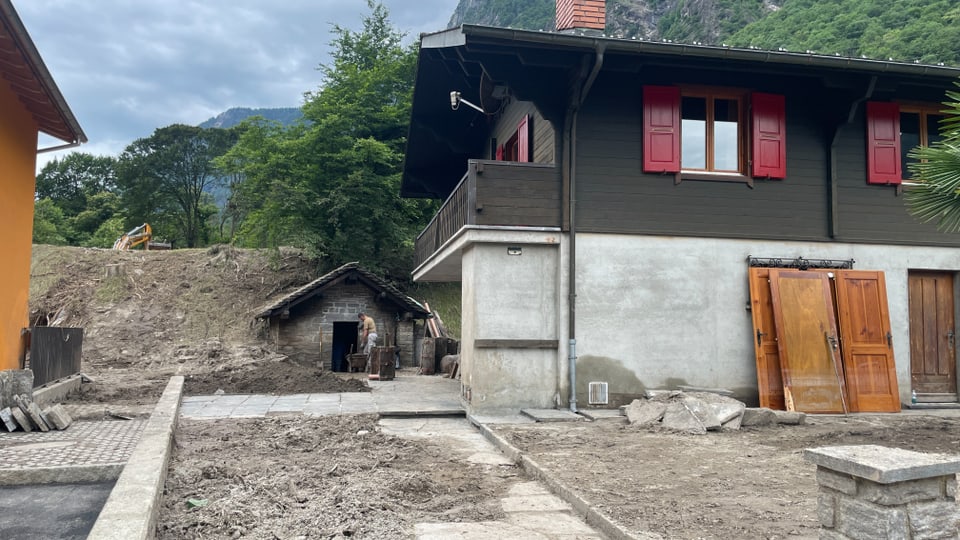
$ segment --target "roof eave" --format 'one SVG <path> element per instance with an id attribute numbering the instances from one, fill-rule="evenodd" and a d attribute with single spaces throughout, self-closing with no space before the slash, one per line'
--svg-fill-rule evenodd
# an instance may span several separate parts
<path id="1" fill-rule="evenodd" d="M 72 140 L 46 130 L 41 125 L 41 131 L 65 142 L 73 144 L 80 144 L 89 141 L 86 136 L 42 59 L 40 54 L 15 10 L 10 0 L 0 0 L 0 14 L 5 25 L 20 50 L 24 55 L 29 67 L 42 87 L 47 97 L 58 112 L 64 125 L 73 136 Z"/>

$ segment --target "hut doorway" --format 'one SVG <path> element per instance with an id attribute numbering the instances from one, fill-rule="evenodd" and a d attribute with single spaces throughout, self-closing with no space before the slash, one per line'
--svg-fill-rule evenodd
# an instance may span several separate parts
<path id="1" fill-rule="evenodd" d="M 355 351 L 357 342 L 357 333 L 358 324 L 355 322 L 333 322 L 333 336 L 331 348 L 331 369 L 336 372 L 344 372 L 349 371 L 348 355 Z"/>

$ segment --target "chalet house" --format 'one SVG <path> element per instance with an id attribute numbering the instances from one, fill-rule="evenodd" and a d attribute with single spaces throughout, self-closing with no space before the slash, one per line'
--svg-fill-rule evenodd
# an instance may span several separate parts
<path id="1" fill-rule="evenodd" d="M 424 323 L 416 324 L 430 317 L 429 312 L 416 301 L 402 293 L 383 279 L 353 263 L 348 263 L 280 298 L 260 310 L 255 317 L 268 323 L 270 340 L 276 350 L 299 362 L 319 365 L 324 369 L 348 372 L 347 355 L 358 351 L 358 314 L 362 312 L 373 317 L 378 329 L 378 345 L 398 346 L 401 367 L 411 367 L 420 364 L 415 352 L 424 332 Z"/>
<path id="2" fill-rule="evenodd" d="M 467 410 L 622 405 L 647 390 L 687 386 L 727 388 L 745 402 L 814 412 L 896 410 L 916 391 L 921 399 L 956 402 L 957 374 L 955 344 L 960 235 L 942 233 L 910 216 L 902 194 L 910 188 L 905 165 L 909 148 L 934 142 L 945 92 L 960 75 L 960 68 L 904 61 L 851 58 L 826 54 L 656 42 L 604 35 L 604 4 L 596 0 L 558 0 L 556 33 L 468 25 L 422 36 L 401 195 L 444 199 L 443 207 L 416 240 L 415 280 L 462 282 L 461 384 Z"/>
<path id="3" fill-rule="evenodd" d="M 87 141 L 86 137 L 64 99 L 20 19 L 9 0 L 0 0 L 0 213 L 3 217 L 0 238 L 4 262 L 0 269 L 0 370 L 19 369 L 25 352 L 25 329 L 28 325 L 28 306 L 35 184 L 36 155 L 50 148 L 38 150 L 38 133 L 42 132 L 66 143 L 58 148 L 74 146 Z"/>

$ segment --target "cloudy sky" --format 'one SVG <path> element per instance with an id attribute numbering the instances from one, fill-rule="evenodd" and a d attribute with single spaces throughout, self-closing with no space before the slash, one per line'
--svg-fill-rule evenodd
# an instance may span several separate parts
<path id="1" fill-rule="evenodd" d="M 198 124 L 231 107 L 299 107 L 304 92 L 317 89 L 320 81 L 319 64 L 327 63 L 332 24 L 359 30 L 363 16 L 370 13 L 364 0 L 12 0 L 15 7 L 53 77 L 90 140 L 79 151 L 115 155 L 136 138 L 148 136 L 157 128 L 175 123 Z M 395 26 L 406 33 L 411 42 L 421 33 L 444 29 L 459 0 L 382 0 Z M 58 154 L 49 153 L 38 156 L 41 165 Z M 43 139 L 40 146 L 57 145 L 54 139 Z"/>

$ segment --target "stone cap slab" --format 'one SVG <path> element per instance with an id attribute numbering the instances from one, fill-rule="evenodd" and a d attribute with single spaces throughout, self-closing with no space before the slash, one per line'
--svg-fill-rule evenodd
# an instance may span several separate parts
<path id="1" fill-rule="evenodd" d="M 953 474 L 960 472 L 960 456 L 940 454 L 922 453 L 896 448 L 892 448 L 875 445 L 855 445 L 824 447 L 804 450 L 803 456 L 805 460 L 818 466 L 882 484 L 886 484 Z"/>
<path id="2" fill-rule="evenodd" d="M 578 421 L 582 421 L 583 417 L 571 411 L 564 409 L 549 409 L 527 408 L 521 409 L 520 413 L 527 416 L 538 422 L 555 422 Z"/>

